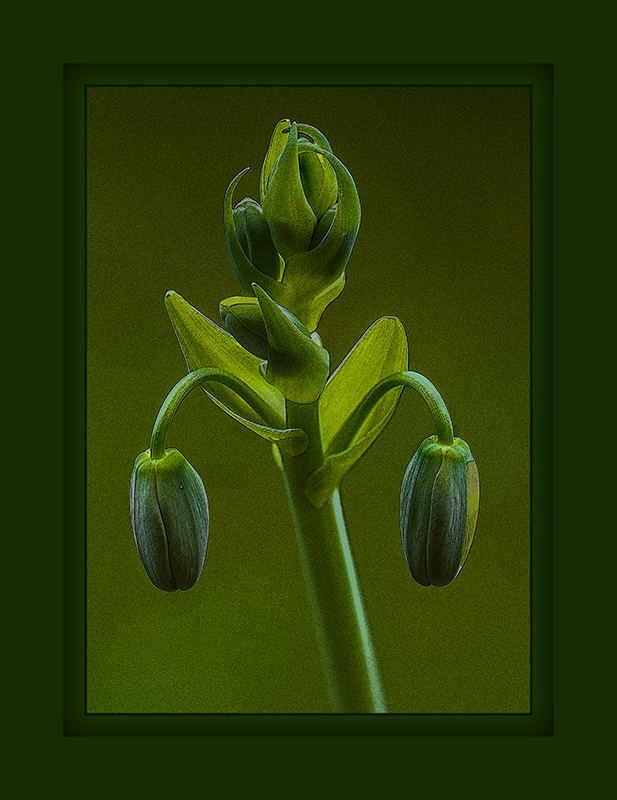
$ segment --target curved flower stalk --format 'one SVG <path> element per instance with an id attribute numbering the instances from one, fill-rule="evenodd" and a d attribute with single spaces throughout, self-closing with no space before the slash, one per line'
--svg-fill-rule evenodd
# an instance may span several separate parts
<path id="1" fill-rule="evenodd" d="M 260 174 L 259 202 L 246 197 L 234 206 L 233 195 L 246 169 L 231 181 L 224 200 L 225 232 L 229 254 L 242 294 L 221 300 L 219 310 L 224 327 L 215 324 L 174 291 L 166 293 L 165 304 L 188 368 L 188 374 L 171 390 L 155 421 L 149 450 L 138 456 L 131 480 L 131 517 L 139 556 L 153 584 L 164 591 L 192 588 L 202 573 L 209 530 L 209 511 L 205 489 L 197 473 L 177 451 L 164 446 L 172 420 L 187 393 L 199 385 L 218 407 L 269 443 L 284 480 L 317 631 L 332 709 L 336 712 L 386 713 L 387 703 L 342 510 L 340 488 L 345 475 L 376 440 L 395 411 L 405 386 L 419 393 L 427 405 L 437 433 L 424 440 L 410 462 L 402 482 L 400 516 L 404 555 L 413 579 L 423 586 L 446 586 L 457 577 L 469 553 L 479 515 L 479 473 L 467 443 L 456 437 L 442 396 L 427 378 L 409 370 L 407 338 L 400 320 L 392 316 L 379 319 L 363 335 L 336 370 L 330 375 L 330 356 L 316 328 L 325 307 L 340 295 L 360 223 L 360 202 L 353 178 L 318 128 L 284 119 L 275 126 Z"/>

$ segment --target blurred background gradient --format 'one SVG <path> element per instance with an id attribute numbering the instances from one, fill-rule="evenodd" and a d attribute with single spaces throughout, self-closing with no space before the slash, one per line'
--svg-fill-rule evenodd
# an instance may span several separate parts
<path id="1" fill-rule="evenodd" d="M 260 169 L 275 122 L 285 117 L 319 127 L 356 181 L 362 205 L 362 223 L 342 295 L 326 309 L 319 330 L 335 366 L 378 317 L 399 316 L 408 333 L 411 369 L 423 373 L 436 385 L 448 405 L 457 435 L 468 441 L 481 473 L 481 508 L 475 541 L 464 571 L 445 589 L 423 589 L 409 576 L 399 536 L 399 491 L 406 466 L 421 441 L 435 431 L 421 399 L 406 390 L 387 429 L 345 478 L 340 492 L 391 713 L 528 713 L 530 709 L 530 90 L 526 87 L 118 87 L 87 89 L 87 665 L 87 711 L 103 713 L 328 713 L 327 695 L 295 537 L 281 477 L 266 442 L 239 425 L 199 391 L 191 393 L 176 417 L 166 446 L 179 448 L 202 476 L 211 505 L 210 541 L 202 578 L 193 590 L 166 595 L 153 587 L 142 568 L 133 539 L 129 510 L 129 480 L 135 456 L 146 449 L 160 403 L 187 369 L 162 301 L 171 288 L 219 325 L 218 302 L 240 292 L 226 251 L 222 200 L 231 178 L 250 165 L 234 197 L 257 196 Z"/>

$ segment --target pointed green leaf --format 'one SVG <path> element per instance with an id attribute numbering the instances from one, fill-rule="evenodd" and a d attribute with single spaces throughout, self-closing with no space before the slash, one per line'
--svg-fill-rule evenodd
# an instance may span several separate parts
<path id="1" fill-rule="evenodd" d="M 317 153 L 313 154 L 307 152 L 299 155 L 299 165 L 302 184 L 306 198 L 318 220 L 336 203 L 338 194 L 338 186 L 334 170 L 324 157 Z"/>
<path id="2" fill-rule="evenodd" d="M 371 445 L 388 422 L 396 407 L 402 388 L 398 387 L 389 392 L 380 400 L 359 429 L 351 444 L 343 452 L 336 452 L 335 438 L 345 423 L 352 415 L 366 395 L 386 376 L 408 369 L 408 352 L 406 334 L 400 321 L 393 317 L 385 317 L 374 323 L 350 352 L 328 381 L 319 402 L 323 446 L 326 457 L 324 464 L 309 480 L 306 493 L 315 505 L 322 505 L 338 486 L 343 476 Z"/>
<path id="3" fill-rule="evenodd" d="M 190 371 L 205 367 L 221 368 L 241 379 L 253 389 L 271 409 L 271 419 L 265 420 L 253 411 L 247 403 L 228 387 L 213 383 L 206 391 L 225 410 L 246 420 L 262 425 L 274 424 L 277 428 L 285 429 L 285 401 L 283 395 L 263 378 L 259 371 L 260 359 L 247 351 L 226 331 L 216 325 L 193 307 L 176 292 L 167 292 L 165 300 L 167 310 Z"/>
<path id="4" fill-rule="evenodd" d="M 263 204 L 270 174 L 278 158 L 283 151 L 289 134 L 290 126 L 290 119 L 283 119 L 277 123 L 271 137 L 270 144 L 263 163 L 260 175 L 260 202 L 263 207 Z"/>
<path id="5" fill-rule="evenodd" d="M 408 351 L 406 335 L 402 323 L 396 317 L 385 317 L 376 321 L 365 333 L 348 354 L 330 378 L 320 399 L 320 415 L 323 447 L 326 454 L 336 435 L 372 388 L 383 379 L 394 373 L 406 370 L 408 365 Z M 393 390 L 380 401 L 362 427 L 355 441 L 368 435 L 377 421 L 383 417 L 385 409 L 393 409 L 396 404 L 396 394 Z"/>
<path id="6" fill-rule="evenodd" d="M 302 253 L 308 250 L 317 222 L 316 218 L 305 196 L 301 181 L 298 157 L 298 143 L 297 126 L 293 123 L 285 147 L 272 171 L 262 205 L 270 230 L 275 247 L 285 260 L 297 253 Z"/>
<path id="7" fill-rule="evenodd" d="M 329 372 L 329 352 L 312 338 L 310 332 L 286 309 L 274 302 L 259 285 L 254 284 L 253 288 L 261 306 L 268 333 L 268 358 L 266 370 L 266 379 L 279 389 L 286 398 L 298 403 L 310 403 L 318 398 L 326 383 Z"/>
<path id="8" fill-rule="evenodd" d="M 297 123 L 298 132 L 302 134 L 308 134 L 314 141 L 318 147 L 332 153 L 332 148 L 328 140 L 323 133 L 313 126 L 305 123 Z M 282 133 L 287 132 L 288 128 L 283 128 Z"/>
<path id="9" fill-rule="evenodd" d="M 262 312 L 256 297 L 234 296 L 221 301 L 219 305 L 219 311 L 226 328 L 239 343 L 252 354 L 262 359 L 266 359 L 268 351 L 267 334 Z"/>

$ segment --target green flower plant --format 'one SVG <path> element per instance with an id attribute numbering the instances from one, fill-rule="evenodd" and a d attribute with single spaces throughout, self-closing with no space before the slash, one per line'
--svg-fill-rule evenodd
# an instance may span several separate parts
<path id="1" fill-rule="evenodd" d="M 192 588 L 200 577 L 205 559 L 209 522 L 208 501 L 200 477 L 177 450 L 165 448 L 167 433 L 177 409 L 188 392 L 199 385 L 221 409 L 270 443 L 274 459 L 281 470 L 295 528 L 334 713 L 387 713 L 387 705 L 345 525 L 339 491 L 343 477 L 379 436 L 395 411 L 403 388 L 413 388 L 426 402 L 437 433 L 424 440 L 410 462 L 402 482 L 400 515 L 403 550 L 412 577 L 422 586 L 447 586 L 458 576 L 468 556 L 477 523 L 479 499 L 478 469 L 467 444 L 454 436 L 450 415 L 438 391 L 426 377 L 408 370 L 407 338 L 401 322 L 392 316 L 379 319 L 364 334 L 332 374 L 329 355 L 317 330 L 323 310 L 341 294 L 361 219 L 360 199 L 352 176 L 317 128 L 283 119 L 274 129 L 260 174 L 259 201 L 247 197 L 234 205 L 233 195 L 246 169 L 231 181 L 224 199 L 224 223 L 228 251 L 242 294 L 220 301 L 221 328 L 172 290 L 164 300 L 189 371 L 169 393 L 155 421 L 149 450 L 137 457 L 131 480 L 131 518 L 139 556 L 152 583 L 165 592 Z"/>

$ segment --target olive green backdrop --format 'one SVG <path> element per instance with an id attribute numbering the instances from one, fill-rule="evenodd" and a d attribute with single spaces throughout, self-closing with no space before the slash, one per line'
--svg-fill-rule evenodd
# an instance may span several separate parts
<path id="1" fill-rule="evenodd" d="M 267 445 L 195 390 L 181 407 L 167 442 L 180 449 L 202 476 L 210 499 L 211 533 L 202 579 L 191 591 L 165 594 L 152 587 L 140 563 L 131 531 L 128 489 L 133 460 L 148 447 L 152 423 L 170 387 L 185 374 L 185 363 L 163 305 L 164 294 L 172 288 L 217 323 L 219 300 L 240 292 L 226 252 L 222 216 L 224 193 L 233 176 L 250 165 L 235 197 L 258 196 L 258 175 L 273 127 L 283 116 L 318 126 L 353 175 L 362 201 L 362 223 L 343 294 L 326 310 L 319 330 L 336 366 L 376 318 L 397 315 L 408 332 L 411 368 L 428 376 L 444 396 L 457 434 L 469 442 L 481 472 L 481 508 L 475 543 L 460 578 L 444 589 L 424 589 L 411 580 L 403 555 L 398 524 L 399 489 L 405 468 L 421 440 L 435 431 L 421 399 L 406 391 L 388 428 L 342 483 L 343 505 L 391 712 L 524 714 L 530 711 L 530 88 L 523 87 L 89 87 L 87 97 L 87 711 L 97 713 L 328 713 L 328 702 L 295 537 L 281 479 Z"/>

